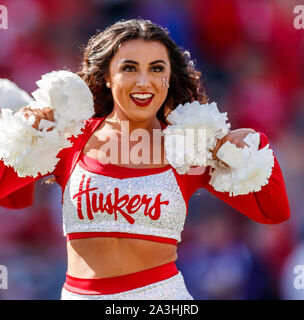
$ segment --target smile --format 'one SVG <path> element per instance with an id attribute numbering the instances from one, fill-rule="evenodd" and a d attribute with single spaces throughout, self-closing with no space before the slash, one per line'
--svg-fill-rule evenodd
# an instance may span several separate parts
<path id="1" fill-rule="evenodd" d="M 134 93 L 130 95 L 131 98 L 134 103 L 139 106 L 147 106 L 152 102 L 154 95 L 151 93 Z"/>

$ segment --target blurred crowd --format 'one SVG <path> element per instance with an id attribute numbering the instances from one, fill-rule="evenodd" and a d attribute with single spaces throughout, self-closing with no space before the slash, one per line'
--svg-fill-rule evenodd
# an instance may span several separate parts
<path id="1" fill-rule="evenodd" d="M 201 70 L 203 83 L 210 101 L 216 101 L 221 112 L 226 111 L 233 129 L 245 127 L 257 129 L 266 134 L 281 166 L 286 183 L 291 209 L 291 219 L 279 225 L 264 225 L 252 221 L 200 188 L 190 200 L 190 210 L 178 249 L 177 265 L 182 272 L 189 291 L 195 299 L 304 299 L 304 287 L 296 290 L 294 283 L 296 277 L 295 266 L 304 264 L 304 172 L 304 83 L 303 79 L 304 29 L 296 30 L 293 24 L 294 17 L 293 8 L 299 1 L 288 0 L 85 0 L 0 0 L 8 9 L 8 30 L 0 30 L 0 78 L 8 78 L 30 93 L 36 89 L 35 81 L 39 80 L 42 74 L 55 70 L 66 68 L 77 72 L 81 59 L 81 50 L 92 35 L 118 20 L 141 17 L 166 27 L 177 44 L 190 52 L 197 68 Z M 0 289 L 0 299 L 58 299 L 65 276 L 66 266 L 65 239 L 62 234 L 61 191 L 57 185 L 47 185 L 39 180 L 36 190 L 35 203 L 32 207 L 20 210 L 0 209 L 0 264 L 8 268 L 8 290 Z"/>

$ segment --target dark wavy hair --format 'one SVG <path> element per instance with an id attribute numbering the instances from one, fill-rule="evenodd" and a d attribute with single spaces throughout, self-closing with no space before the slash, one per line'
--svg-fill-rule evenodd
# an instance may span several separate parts
<path id="1" fill-rule="evenodd" d="M 120 47 L 122 43 L 132 39 L 140 39 L 148 41 L 158 41 L 166 46 L 171 66 L 171 73 L 168 94 L 163 104 L 157 113 L 157 118 L 164 123 L 168 124 L 166 117 L 168 113 L 179 105 L 187 102 L 196 100 L 202 103 L 206 103 L 208 99 L 200 79 L 202 73 L 194 68 L 194 63 L 191 59 L 188 51 L 182 49 L 170 38 L 168 30 L 147 20 L 137 19 L 121 20 L 90 38 L 83 52 L 83 58 L 80 69 L 77 73 L 86 83 L 90 89 L 93 95 L 95 113 L 93 117 L 101 117 L 106 116 L 112 112 L 114 105 L 111 90 L 107 87 L 105 78 L 109 72 L 109 67 L 111 60 Z M 50 178 L 45 181 L 46 184 L 53 184 L 55 178 Z"/>
<path id="2" fill-rule="evenodd" d="M 132 39 L 140 39 L 148 41 L 157 41 L 161 43 L 166 47 L 171 65 L 171 73 L 168 94 L 163 104 L 157 113 L 157 118 L 166 124 L 168 124 L 166 117 L 168 113 L 179 105 L 187 102 L 196 100 L 206 104 L 208 100 L 200 80 L 201 72 L 195 69 L 193 62 L 188 51 L 182 49 L 170 38 L 168 30 L 147 20 L 139 19 L 132 19 L 119 21 L 93 36 L 89 40 L 87 45 L 84 49 L 81 67 L 77 73 L 86 83 L 89 87 L 93 95 L 94 99 L 95 117 L 103 117 L 108 115 L 112 112 L 114 104 L 111 90 L 106 85 L 105 78 L 109 72 L 109 67 L 111 60 L 119 49 L 122 43 Z"/>

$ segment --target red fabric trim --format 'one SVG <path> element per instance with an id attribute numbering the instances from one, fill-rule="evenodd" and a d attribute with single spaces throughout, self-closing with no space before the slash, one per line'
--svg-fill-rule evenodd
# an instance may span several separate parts
<path id="1" fill-rule="evenodd" d="M 19 177 L 12 167 L 5 166 L 2 160 L 0 160 L 0 206 L 14 209 L 18 209 L 27 207 L 33 204 L 34 189 L 35 187 L 34 182 L 44 176 L 39 175 L 35 178 L 31 177 Z"/>
<path id="2" fill-rule="evenodd" d="M 141 239 L 170 244 L 177 245 L 177 240 L 175 239 L 162 237 L 151 235 L 147 235 L 137 234 L 122 232 L 80 232 L 76 233 L 73 233 L 67 234 L 67 241 L 69 241 L 75 239 L 91 238 L 96 237 L 109 237 L 128 238 Z"/>
<path id="3" fill-rule="evenodd" d="M 17 190 L 6 197 L 2 199 L 0 199 L 0 206 L 7 208 L 14 209 L 19 209 L 28 207 L 33 205 L 34 199 L 35 184 L 33 183 L 32 183 L 28 185 L 27 185 L 22 188 Z"/>
<path id="4" fill-rule="evenodd" d="M 97 127 L 101 124 L 105 117 L 101 118 L 92 118 L 88 120 L 83 134 L 78 136 L 77 138 L 72 137 L 71 141 L 74 145 L 70 148 L 65 148 L 59 153 L 57 157 L 64 160 L 59 162 L 59 163 L 55 170 L 54 174 L 56 178 L 57 183 L 61 186 L 62 190 L 62 199 L 61 203 L 63 204 L 63 197 L 66 185 L 72 173 L 82 151 L 85 145 L 90 137 L 94 132 Z"/>
<path id="5" fill-rule="evenodd" d="M 178 271 L 174 261 L 169 263 L 165 264 L 155 267 L 141 271 L 125 275 L 107 278 L 89 279 L 76 278 L 71 276 L 66 273 L 66 281 L 63 287 L 67 290 L 79 294 L 94 295 L 109 294 L 113 294 L 135 289 L 141 287 L 170 278 L 177 274 Z"/>
<path id="6" fill-rule="evenodd" d="M 198 175 L 180 174 L 173 168 L 173 172 L 175 176 L 178 185 L 184 199 L 186 206 L 186 215 L 188 215 L 189 201 L 192 196 L 199 188 L 203 188 L 202 180 L 202 174 Z M 204 171 L 207 172 L 207 170 Z"/>
<path id="7" fill-rule="evenodd" d="M 130 168 L 112 164 L 110 163 L 106 164 L 101 162 L 82 153 L 80 154 L 79 160 L 79 164 L 82 168 L 86 170 L 94 173 L 121 179 L 150 175 L 166 171 L 170 169 L 171 167 L 169 164 L 166 166 L 158 168 Z"/>

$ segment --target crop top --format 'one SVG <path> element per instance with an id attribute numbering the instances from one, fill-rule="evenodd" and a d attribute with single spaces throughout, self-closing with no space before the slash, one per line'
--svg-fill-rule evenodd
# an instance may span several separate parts
<path id="1" fill-rule="evenodd" d="M 81 153 L 89 138 L 105 118 L 92 118 L 87 120 L 82 134 L 77 137 L 71 138 L 72 146 L 68 148 L 61 150 L 58 156 L 60 160 L 52 173 L 62 189 L 63 221 L 63 232 L 68 240 L 93 237 L 122 237 L 143 239 L 165 243 L 176 244 L 181 241 L 181 236 L 188 210 L 188 203 L 193 193 L 200 188 L 204 188 L 240 212 L 257 222 L 269 224 L 279 223 L 288 219 L 290 215 L 289 203 L 281 170 L 276 157 L 272 173 L 266 186 L 262 187 L 261 191 L 232 197 L 226 192 L 216 192 L 209 183 L 209 166 L 199 175 L 193 175 L 189 174 L 181 175 L 170 165 L 160 168 L 151 168 L 143 169 L 122 167 L 117 165 L 101 163 Z M 0 165 L 0 206 L 11 208 L 23 208 L 33 204 L 34 182 L 44 176 L 19 178 L 13 169 L 4 165 L 1 160 Z M 268 144 L 268 138 L 260 132 L 260 149 Z"/>
<path id="2" fill-rule="evenodd" d="M 65 189 L 63 203 L 63 221 L 64 233 L 71 239 L 88 236 L 87 232 L 97 232 L 99 236 L 108 232 L 115 233 L 111 236 L 139 238 L 176 244 L 176 242 L 181 240 L 180 235 L 182 231 L 186 216 L 186 204 L 170 165 L 163 168 L 150 168 L 146 169 L 126 168 L 110 164 L 102 164 L 82 153 Z"/>

